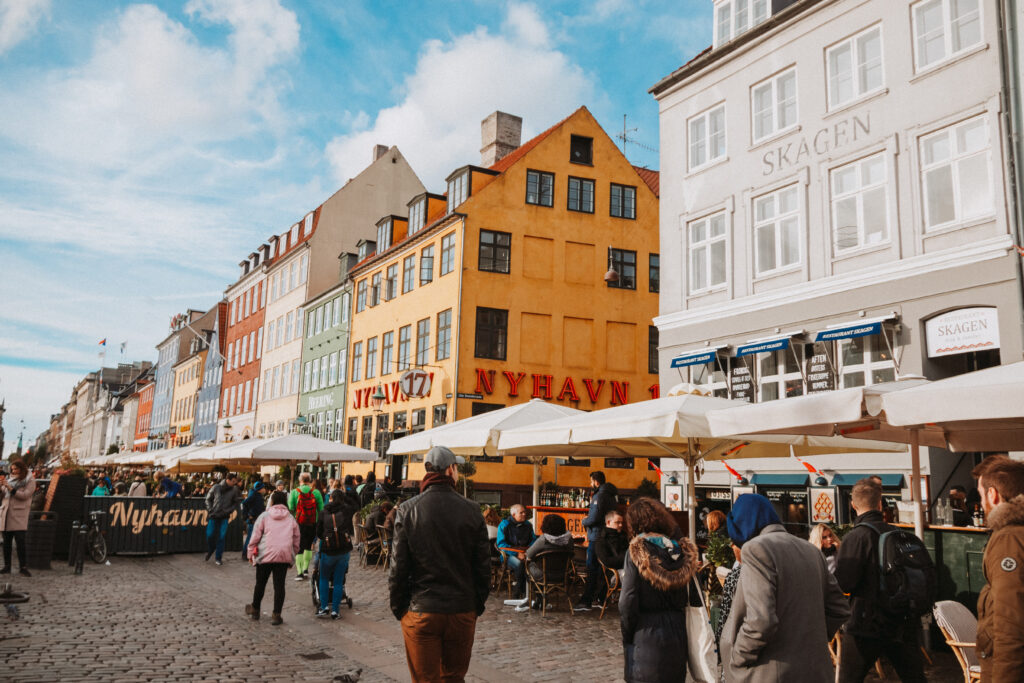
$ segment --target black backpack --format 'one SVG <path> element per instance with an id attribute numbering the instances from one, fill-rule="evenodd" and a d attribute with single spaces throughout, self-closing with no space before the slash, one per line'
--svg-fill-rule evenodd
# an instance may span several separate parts
<path id="1" fill-rule="evenodd" d="M 937 595 L 937 573 L 933 562 L 922 540 L 909 531 L 898 528 L 883 532 L 870 523 L 862 523 L 855 526 L 866 526 L 878 535 L 878 561 L 879 577 L 878 608 L 884 615 L 896 619 L 923 616 L 931 612 Z"/>
<path id="2" fill-rule="evenodd" d="M 350 552 L 353 548 L 350 535 L 345 530 L 344 522 L 345 510 L 330 514 L 325 515 L 323 521 L 324 527 L 321 550 L 331 554 Z M 338 517 L 342 517 L 342 522 L 339 526 Z"/>

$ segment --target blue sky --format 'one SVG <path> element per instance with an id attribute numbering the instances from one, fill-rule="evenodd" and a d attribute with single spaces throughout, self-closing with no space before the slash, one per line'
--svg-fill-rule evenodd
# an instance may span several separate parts
<path id="1" fill-rule="evenodd" d="M 97 341 L 108 339 L 106 365 L 118 361 L 120 342 L 127 342 L 126 360 L 155 360 L 155 344 L 166 335 L 169 318 L 188 307 L 209 309 L 236 275 L 237 263 L 271 234 L 281 232 L 366 166 L 375 143 L 398 145 L 430 191 L 443 191 L 443 179 L 454 167 L 479 161 L 479 121 L 497 108 L 524 117 L 524 140 L 586 104 L 610 133 L 621 131 L 623 114 L 639 145 L 626 148 L 632 163 L 658 168 L 657 107 L 647 88 L 709 44 L 712 0 L 601 0 L 577 2 L 286 0 L 191 0 L 176 2 L 0 0 L 0 251 L 0 397 L 7 399 L 7 451 L 15 444 L 21 419 L 29 441 L 45 427 L 84 373 L 99 366 Z"/>

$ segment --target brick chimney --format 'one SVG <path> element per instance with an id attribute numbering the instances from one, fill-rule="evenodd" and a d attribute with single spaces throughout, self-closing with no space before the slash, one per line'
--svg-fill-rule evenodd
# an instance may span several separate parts
<path id="1" fill-rule="evenodd" d="M 481 121 L 481 165 L 488 168 L 521 145 L 522 117 L 498 111 L 497 110 Z"/>
<path id="2" fill-rule="evenodd" d="M 378 144 L 374 146 L 373 155 L 373 160 L 374 162 L 379 159 L 387 153 L 390 148 L 386 145 Z"/>

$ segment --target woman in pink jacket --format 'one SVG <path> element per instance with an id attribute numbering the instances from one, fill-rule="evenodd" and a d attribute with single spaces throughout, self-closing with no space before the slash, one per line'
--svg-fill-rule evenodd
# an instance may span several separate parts
<path id="1" fill-rule="evenodd" d="M 274 592 L 274 605 L 271 623 L 276 626 L 283 622 L 281 615 L 285 597 L 285 581 L 286 573 L 300 547 L 300 531 L 287 506 L 287 493 L 276 491 L 272 494 L 270 507 L 258 517 L 254 525 L 248 548 L 248 555 L 251 561 L 256 567 L 256 580 L 252 603 L 246 606 L 246 613 L 254 620 L 260 619 L 260 607 L 269 577 L 273 574 Z"/>
<path id="2" fill-rule="evenodd" d="M 17 541 L 17 553 L 21 575 L 30 576 L 26 561 L 26 550 L 25 541 L 31 504 L 36 485 L 25 463 L 21 459 L 11 462 L 9 478 L 0 473 L 0 496 L 3 500 L 0 504 L 0 530 L 3 536 L 3 546 L 4 566 L 0 570 L 0 574 L 11 573 L 12 547 Z"/>

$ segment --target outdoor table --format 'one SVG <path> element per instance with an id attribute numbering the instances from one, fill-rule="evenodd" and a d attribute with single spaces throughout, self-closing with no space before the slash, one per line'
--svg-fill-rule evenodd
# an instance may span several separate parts
<path id="1" fill-rule="evenodd" d="M 520 552 L 525 554 L 528 549 L 527 547 L 520 547 L 511 546 L 507 547 L 498 547 L 499 551 L 504 551 L 518 553 Z M 508 606 L 518 606 L 521 604 L 521 600 L 513 599 L 505 599 L 504 604 Z M 529 600 L 532 596 L 531 587 L 529 579 L 525 577 L 526 583 L 526 599 Z M 524 558 L 522 562 L 527 562 Z"/>

